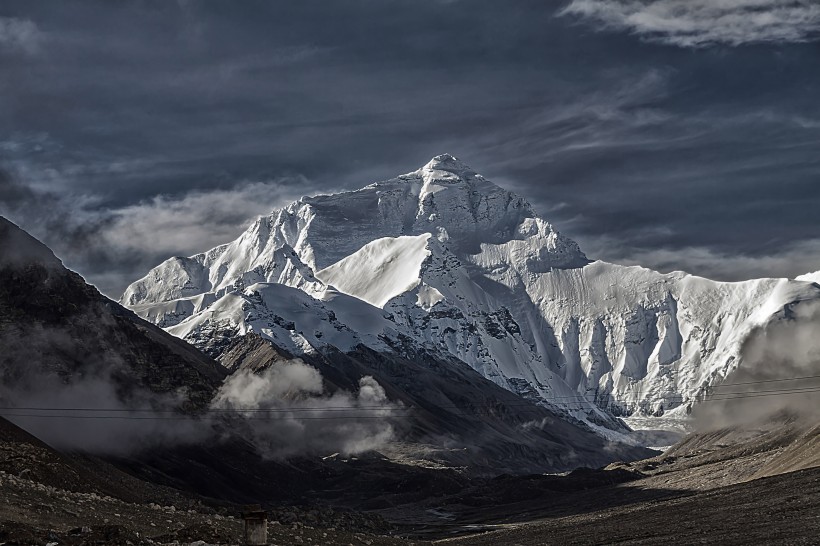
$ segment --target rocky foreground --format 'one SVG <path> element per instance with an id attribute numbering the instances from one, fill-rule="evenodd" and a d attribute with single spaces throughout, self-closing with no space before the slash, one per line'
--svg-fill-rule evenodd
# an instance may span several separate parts
<path id="1" fill-rule="evenodd" d="M 243 526 L 237 507 L 216 509 L 200 505 L 185 509 L 169 505 L 130 503 L 108 496 L 70 491 L 42 484 L 25 476 L 16 476 L 0 471 L 0 493 L 5 501 L 0 504 L 0 543 L 7 545 L 68 545 L 72 546 L 109 545 L 131 546 L 176 545 L 204 546 L 210 544 L 242 544 Z M 318 509 L 287 508 L 273 512 L 269 527 L 270 545 L 317 544 L 390 545 L 421 543 L 375 534 L 378 530 L 386 533 L 384 522 L 377 518 Z"/>
<path id="2" fill-rule="evenodd" d="M 243 535 L 242 505 L 204 497 L 140 479 L 99 458 L 81 454 L 59 452 L 0 417 L 0 545 L 109 545 L 128 546 L 166 544 L 202 546 L 206 544 L 241 544 Z M 318 506 L 296 507 L 270 508 L 269 529 L 270 544 L 361 544 L 382 545 L 407 544 L 402 539 L 388 537 L 393 527 L 380 516 Z"/>
<path id="3" fill-rule="evenodd" d="M 394 499 L 396 505 L 358 512 L 318 503 L 308 506 L 268 506 L 270 545 L 312 544 L 373 545 L 416 544 L 607 544 L 683 544 L 720 543 L 815 544 L 820 532 L 820 467 L 816 465 L 820 435 L 819 425 L 783 418 L 749 431 L 723 430 L 693 435 L 662 455 L 633 463 L 617 463 L 600 470 L 580 470 L 564 475 L 503 476 L 466 482 L 460 490 L 420 495 L 416 502 L 406 502 L 407 492 L 419 489 L 419 483 L 407 482 L 403 493 L 382 491 L 384 499 Z M 0 428 L 0 541 L 3 545 L 242 545 L 242 506 L 199 496 L 139 479 L 102 460 L 86 456 L 58 453 L 8 423 Z"/>

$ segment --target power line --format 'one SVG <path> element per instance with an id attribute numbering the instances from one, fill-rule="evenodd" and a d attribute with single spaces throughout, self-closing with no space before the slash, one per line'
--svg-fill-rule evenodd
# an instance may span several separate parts
<path id="1" fill-rule="evenodd" d="M 3 417 L 21 417 L 71 419 L 175 420 L 197 420 L 208 414 L 216 416 L 251 413 L 244 419 L 255 420 L 270 420 L 266 414 L 284 414 L 290 420 L 367 419 L 384 419 L 403 416 L 421 408 L 417 406 L 363 406 L 356 408 L 325 408 L 319 407 L 254 409 L 210 409 L 194 415 L 181 415 L 175 410 L 150 410 L 146 409 L 132 410 L 124 408 L 54 408 L 32 407 L 2 407 L 0 411 L 79 412 L 91 413 L 91 415 L 77 415 L 46 413 L 3 413 Z M 772 396 L 794 395 L 820 392 L 820 386 L 789 389 L 749 392 L 720 393 L 703 399 L 700 403 Z M 435 406 L 436 409 L 469 409 L 474 411 L 455 414 L 467 416 L 474 415 L 476 409 L 501 409 L 518 406 L 528 406 L 532 412 L 543 409 L 551 410 L 532 403 L 498 403 L 496 404 L 468 404 L 445 406 Z M 329 410 L 348 413 L 345 415 L 293 416 L 293 411 L 302 411 L 325 412 Z M 566 407 L 558 407 L 570 411 L 582 411 L 594 408 L 593 402 L 583 399 L 590 406 Z M 122 413 L 131 413 L 131 415 L 92 415 L 101 412 Z M 364 415 L 360 413 L 377 411 L 387 414 L 379 415 Z M 156 415 L 134 415 L 133 414 L 151 412 Z M 172 415 L 157 415 L 162 413 L 172 413 Z M 576 398 L 579 403 L 583 400 Z"/>
<path id="2" fill-rule="evenodd" d="M 265 408 L 209 408 L 199 413 L 289 413 L 299 411 L 343 411 L 365 411 L 369 410 L 378 411 L 415 408 L 422 409 L 417 406 L 410 406 L 363 405 L 354 407 L 346 406 L 304 406 Z M 0 410 L 43 411 L 105 412 L 156 413 L 179 413 L 177 409 L 127 408 L 75 408 L 53 407 L 9 406 L 0 406 Z M 785 394 L 804 392 L 813 392 L 820 390 L 819 386 L 796 387 L 772 390 L 728 392 L 719 392 L 709 395 L 704 399 L 712 399 L 732 395 Z M 521 401 L 511 402 L 498 401 L 491 403 L 447 405 L 434 405 L 438 409 L 459 409 L 467 407 L 502 407 L 537 406 L 537 401 Z M 594 404 L 594 402 L 584 398 L 583 394 L 579 394 L 544 397 L 542 400 L 546 402 L 564 400 L 583 402 Z M 622 397 L 617 401 L 635 402 L 643 400 L 644 392 L 639 392 L 630 396 Z M 745 384 L 757 384 L 771 381 L 751 382 Z M 797 380 L 806 378 L 794 378 L 788 380 Z"/>
<path id="3" fill-rule="evenodd" d="M 143 416 L 121 415 L 110 416 L 104 415 L 64 415 L 42 414 L 2 414 L 1 417 L 25 417 L 63 419 L 107 419 L 130 420 L 203 420 L 195 416 Z M 383 419 L 387 416 L 327 416 L 305 417 L 296 417 L 289 420 L 322 420 L 345 419 Z M 246 417 L 245 420 L 262 420 L 269 421 L 269 419 L 258 417 Z"/>
<path id="4" fill-rule="evenodd" d="M 287 413 L 295 411 L 360 411 L 364 410 L 371 411 L 398 409 L 410 409 L 410 405 L 406 407 L 396 406 L 359 406 L 355 407 L 335 406 L 324 407 L 320 406 L 307 407 L 279 408 L 210 408 L 200 411 L 199 413 L 271 413 Z M 149 409 L 111 408 L 79 408 L 15 407 L 0 407 L 0 411 L 7 410 L 36 411 L 64 411 L 87 412 L 97 412 L 166 413 L 179 413 L 178 409 Z"/>
<path id="5" fill-rule="evenodd" d="M 766 383 L 777 382 L 795 381 L 802 380 L 816 379 L 820 379 L 820 375 L 814 375 L 810 376 L 806 376 L 789 378 L 785 378 L 762 380 L 743 382 L 727 383 L 723 383 L 718 385 L 714 385 L 708 388 L 718 388 L 728 386 L 732 386 L 749 385 Z"/>

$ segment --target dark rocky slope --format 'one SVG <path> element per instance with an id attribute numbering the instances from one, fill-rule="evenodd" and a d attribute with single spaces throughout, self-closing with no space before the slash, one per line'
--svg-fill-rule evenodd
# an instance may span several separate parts
<path id="1" fill-rule="evenodd" d="M 372 376 L 385 388 L 390 399 L 409 409 L 393 422 L 398 431 L 399 445 L 392 449 L 388 447 L 383 451 L 392 458 L 411 460 L 418 458 L 434 461 L 446 466 L 468 468 L 475 474 L 494 475 L 505 473 L 553 472 L 571 470 L 581 466 L 594 467 L 603 466 L 614 460 L 634 460 L 654 455 L 651 450 L 609 442 L 580 423 L 573 423 L 487 380 L 464 363 L 454 358 L 445 361 L 420 351 L 410 357 L 378 352 L 360 345 L 356 351 L 344 353 L 330 349 L 321 354 L 304 355 L 300 358 L 321 372 L 328 389 L 355 390 L 358 379 L 365 375 Z M 253 333 L 235 338 L 218 359 L 229 369 L 262 370 L 276 362 L 293 358 L 286 351 Z M 413 445 L 424 445 L 424 454 L 413 449 Z"/>
<path id="2" fill-rule="evenodd" d="M 189 345 L 146 322 L 101 294 L 75 273 L 66 269 L 47 247 L 4 218 L 0 218 L 0 376 L 4 386 L 18 389 L 35 388 L 38 380 L 45 375 L 59 377 L 64 384 L 82 378 L 101 376 L 110 379 L 120 395 L 125 398 L 141 388 L 156 393 L 178 393 L 184 387 L 184 403 L 194 408 L 206 405 L 227 374 L 221 366 Z"/>

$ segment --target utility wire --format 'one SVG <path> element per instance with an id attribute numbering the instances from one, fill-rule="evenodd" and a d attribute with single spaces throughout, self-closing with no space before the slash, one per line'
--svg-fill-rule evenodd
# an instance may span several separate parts
<path id="1" fill-rule="evenodd" d="M 370 410 L 377 411 L 399 409 L 406 409 L 402 407 L 379 405 L 364 405 L 355 407 L 343 406 L 300 406 L 284 408 L 210 408 L 199 413 L 251 413 L 255 412 L 266 413 L 288 413 L 296 411 L 365 411 Z M 0 406 L 0 410 L 51 411 L 96 412 L 165 413 L 179 413 L 176 409 L 98 408 L 30 407 L 20 406 Z M 743 396 L 767 394 L 788 394 L 804 392 L 815 392 L 820 390 L 820 385 L 815 386 L 797 387 L 772 390 L 728 392 L 715 392 L 707 395 L 703 400 L 718 399 L 722 397 L 738 395 Z M 538 404 L 529 401 L 511 402 L 498 401 L 491 403 L 448 405 L 434 405 L 438 409 L 458 409 L 468 407 L 505 407 L 532 406 Z M 593 403 L 580 393 L 571 395 L 553 396 L 541 399 L 548 402 L 563 400 Z M 618 401 L 633 402 L 642 401 L 645 392 L 640 392 L 624 397 Z M 762 381 L 746 383 L 751 384 L 765 383 Z M 795 378 L 790 380 L 806 379 L 804 378 Z"/>
<path id="2" fill-rule="evenodd" d="M 717 388 L 729 386 L 749 385 L 756 384 L 775 382 L 781 382 L 802 380 L 815 379 L 820 379 L 820 375 L 813 375 L 811 376 L 806 376 L 789 378 L 785 378 L 762 380 L 742 382 L 728 383 L 724 383 L 717 385 L 712 386 L 709 388 Z"/>
<path id="3" fill-rule="evenodd" d="M 196 415 L 181 415 L 175 410 L 132 410 L 121 408 L 104 409 L 100 408 L 49 408 L 27 407 L 3 407 L 0 411 L 11 411 L 15 413 L 1 413 L 6 417 L 22 417 L 72 419 L 177 420 L 200 419 L 203 414 L 240 414 L 249 413 L 253 415 L 244 417 L 248 419 L 269 420 L 265 413 L 281 413 L 290 414 L 296 411 L 306 411 L 325 412 L 332 408 L 295 408 L 208 410 Z M 365 419 L 383 419 L 404 415 L 421 408 L 414 406 L 365 406 L 357 408 L 333 408 L 333 411 L 345 412 L 349 415 L 287 416 L 292 420 Z M 820 392 L 820 386 L 768 391 L 721 393 L 706 398 L 701 402 L 723 401 L 770 396 L 791 395 Z M 491 410 L 517 406 L 528 406 L 533 413 L 540 409 L 547 409 L 532 403 L 498 403 L 496 404 L 467 404 L 447 406 L 436 406 L 436 409 L 470 409 L 471 411 L 458 414 L 466 416 L 489 413 L 478 411 L 483 408 Z M 22 411 L 69 412 L 86 412 L 92 415 L 76 415 L 46 413 L 16 413 Z M 585 400 L 591 406 L 558 407 L 570 411 L 582 411 L 590 409 L 594 404 Z M 94 412 L 133 413 L 130 415 L 93 415 Z M 361 415 L 361 412 L 385 411 L 388 415 Z M 173 415 L 132 415 L 145 412 L 158 413 L 173 413 Z"/>

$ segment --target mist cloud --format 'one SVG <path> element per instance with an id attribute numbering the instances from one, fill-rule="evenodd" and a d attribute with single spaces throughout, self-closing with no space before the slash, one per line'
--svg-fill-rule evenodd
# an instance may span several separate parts
<path id="1" fill-rule="evenodd" d="M 723 384 L 715 387 L 707 402 L 695 407 L 693 414 L 700 429 L 742 426 L 767 423 L 777 416 L 787 415 L 813 424 L 820 420 L 820 335 L 820 302 L 803 302 L 789 307 L 781 318 L 752 332 L 743 346 L 741 365 Z"/>
<path id="2" fill-rule="evenodd" d="M 107 374 L 64 382 L 52 376 L 39 376 L 35 386 L 30 385 L 26 388 L 0 388 L 0 406 L 19 409 L 0 409 L 0 415 L 57 449 L 105 455 L 127 455 L 158 447 L 169 447 L 204 441 L 215 434 L 209 423 L 186 416 L 177 411 L 184 400 L 184 392 L 163 395 L 141 391 L 132 392 L 127 402 L 122 399 L 122 394 L 115 381 Z"/>
<path id="3" fill-rule="evenodd" d="M 110 297 L 117 299 L 127 285 L 152 267 L 171 256 L 186 256 L 204 251 L 238 237 L 254 218 L 301 196 L 302 188 L 298 179 L 238 182 L 229 188 L 206 190 L 196 189 L 176 195 L 160 194 L 133 204 L 117 207 L 101 207 L 97 197 L 41 187 L 23 182 L 16 173 L 0 169 L 0 213 L 14 220 L 55 251 L 68 267 L 86 273 L 88 280 Z"/>
<path id="4" fill-rule="evenodd" d="M 179 408 L 189 405 L 189 391 L 185 386 L 163 393 L 153 392 L 139 386 L 131 367 L 117 354 L 101 349 L 92 335 L 106 336 L 115 325 L 110 317 L 90 311 L 72 316 L 74 326 L 93 325 L 92 334 L 78 337 L 76 327 L 50 324 L 12 322 L 0 326 L 0 415 L 17 424 L 43 441 L 59 449 L 82 451 L 100 454 L 124 455 L 157 446 L 178 445 L 200 441 L 213 434 L 210 423 L 199 422 L 179 412 Z"/>
<path id="5" fill-rule="evenodd" d="M 380 448 L 394 438 L 393 422 L 403 416 L 403 407 L 389 401 L 383 388 L 370 375 L 359 379 L 358 392 L 326 392 L 321 372 L 299 360 L 280 362 L 260 372 L 241 369 L 227 378 L 205 411 L 181 412 L 188 398 L 185 387 L 166 393 L 152 392 L 132 384 L 123 368 L 125 363 L 107 356 L 91 357 L 79 369 L 67 370 L 59 355 L 77 352 L 76 342 L 66 329 L 31 326 L 24 335 L 16 335 L 16 331 L 4 331 L 1 338 L 5 362 L 0 370 L 0 414 L 55 448 L 104 455 L 129 455 L 156 448 L 169 448 L 205 442 L 230 442 L 235 436 L 250 441 L 262 456 L 275 459 L 306 455 L 355 454 Z"/>
<path id="6" fill-rule="evenodd" d="M 359 391 L 355 393 L 340 391 L 330 394 L 324 392 L 322 377 L 318 370 L 297 359 L 286 362 L 278 362 L 260 372 L 242 369 L 228 377 L 213 402 L 212 409 L 237 411 L 248 420 L 244 423 L 250 431 L 255 445 L 268 457 L 278 458 L 307 453 L 326 455 L 337 452 L 348 455 L 381 448 L 393 438 L 394 430 L 390 420 L 400 415 L 401 406 L 395 405 L 387 399 L 384 389 L 370 375 L 359 379 Z"/>

